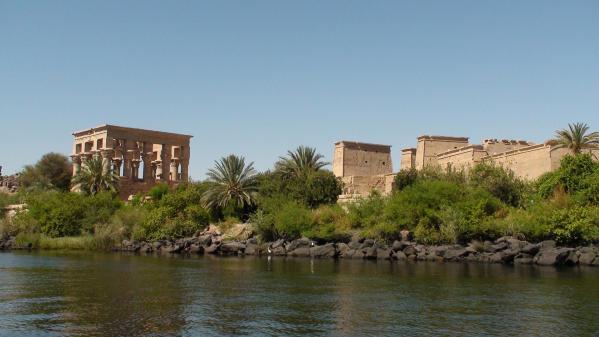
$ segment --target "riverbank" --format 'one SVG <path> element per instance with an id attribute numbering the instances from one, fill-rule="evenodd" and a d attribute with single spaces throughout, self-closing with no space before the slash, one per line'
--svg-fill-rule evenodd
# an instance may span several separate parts
<path id="1" fill-rule="evenodd" d="M 280 240 L 273 242 L 260 242 L 257 237 L 251 237 L 244 240 L 227 240 L 218 232 L 197 232 L 193 237 L 149 242 L 143 242 L 125 240 L 119 245 L 108 248 L 116 252 L 130 252 L 142 254 L 210 254 L 224 256 L 270 256 L 341 259 L 360 259 L 398 261 L 476 262 L 485 263 L 557 266 L 562 265 L 577 266 L 575 265 L 599 266 L 599 247 L 592 245 L 582 247 L 561 247 L 551 240 L 533 243 L 506 236 L 493 241 L 475 241 L 465 245 L 426 245 L 411 241 L 401 241 L 397 240 L 390 244 L 370 239 L 356 238 L 348 242 L 331 242 L 319 244 L 307 238 L 302 238 L 290 241 Z M 78 238 L 59 238 L 36 248 L 41 249 L 98 250 L 98 247 L 84 245 L 91 241 L 82 236 Z M 36 249 L 30 245 L 19 246 L 14 237 L 0 239 L 0 250 L 23 249 Z"/>

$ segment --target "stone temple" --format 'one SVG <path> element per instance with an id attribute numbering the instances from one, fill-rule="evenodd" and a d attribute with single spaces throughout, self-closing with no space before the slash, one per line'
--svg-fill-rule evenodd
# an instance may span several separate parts
<path id="1" fill-rule="evenodd" d="M 557 146 L 551 142 L 540 144 L 519 140 L 507 140 L 487 139 L 481 144 L 469 144 L 469 137 L 434 136 L 424 135 L 417 138 L 417 144 L 415 148 L 406 148 L 401 151 L 400 170 L 414 169 L 420 170 L 428 166 L 436 166 L 443 169 L 450 168 L 467 170 L 477 163 L 485 161 L 495 163 L 514 172 L 516 176 L 525 180 L 533 180 L 538 178 L 543 174 L 557 169 L 562 158 L 569 153 L 569 149 Z M 340 141 L 335 144 L 333 163 L 333 173 L 342 180 L 345 186 L 339 201 L 342 202 L 369 195 L 373 189 L 385 194 L 391 193 L 393 182 L 396 175 L 393 171 L 391 163 L 391 146 L 356 142 Z M 599 158 L 599 148 L 583 150 Z"/>
<path id="2" fill-rule="evenodd" d="M 72 153 L 73 175 L 77 174 L 86 161 L 94 157 L 101 157 L 105 172 L 112 169 L 119 177 L 119 195 L 124 199 L 137 193 L 145 193 L 160 181 L 172 185 L 188 180 L 188 170 L 190 154 L 190 135 L 133 128 L 111 125 L 102 125 L 97 127 L 75 132 Z"/>

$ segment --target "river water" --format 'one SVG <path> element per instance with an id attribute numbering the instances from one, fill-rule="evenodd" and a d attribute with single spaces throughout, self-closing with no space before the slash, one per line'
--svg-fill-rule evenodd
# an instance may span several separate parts
<path id="1" fill-rule="evenodd" d="M 37 252 L 0 253 L 0 336 L 338 336 L 599 336 L 599 268 L 564 268 L 452 263 L 394 263 L 377 261 L 246 258 L 138 256 L 121 254 Z"/>

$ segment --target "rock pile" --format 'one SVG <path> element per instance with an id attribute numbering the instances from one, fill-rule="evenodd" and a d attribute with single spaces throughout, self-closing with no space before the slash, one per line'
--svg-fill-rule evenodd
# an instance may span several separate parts
<path id="1" fill-rule="evenodd" d="M 308 238 L 301 238 L 290 241 L 281 240 L 261 243 L 255 236 L 248 237 L 247 229 L 236 229 L 241 238 L 231 239 L 229 235 L 223 235 L 217 227 L 211 226 L 203 231 L 199 231 L 192 237 L 173 240 L 163 240 L 152 242 L 123 241 L 119 247 L 115 247 L 115 251 L 142 253 L 173 254 L 210 254 L 226 256 L 274 256 L 324 258 L 414 261 L 473 262 L 527 265 L 533 264 L 547 266 L 574 265 L 599 266 L 599 246 L 569 247 L 558 247 L 555 241 L 545 241 L 538 243 L 531 243 L 511 237 L 503 237 L 494 241 L 472 242 L 466 246 L 458 245 L 425 245 L 406 240 L 396 241 L 390 245 L 371 239 L 354 239 L 348 243 L 332 242 L 319 245 Z M 0 250 L 23 248 L 30 248 L 16 246 L 14 237 L 0 238 Z"/>
<path id="2" fill-rule="evenodd" d="M 13 193 L 17 192 L 19 185 L 19 173 L 13 175 L 7 176 L 2 176 L 1 169 L 2 171 L 2 167 L 0 165 L 0 192 L 7 193 Z"/>
<path id="3" fill-rule="evenodd" d="M 599 266 L 599 247 L 593 246 L 570 248 L 557 246 L 555 241 L 545 241 L 538 243 L 531 243 L 510 237 L 502 237 L 495 241 L 473 242 L 466 246 L 458 245 L 425 245 L 410 241 L 396 241 L 389 245 L 370 239 L 355 239 L 348 243 L 327 243 L 319 245 L 306 237 L 290 241 L 280 240 L 273 242 L 260 243 L 255 237 L 238 241 L 229 241 L 223 240 L 220 232 L 207 230 L 198 234 L 193 237 L 171 241 L 159 241 L 152 243 L 123 242 L 121 250 L 134 252 L 185 253 L 227 255 L 261 255 L 299 257 L 355 259 L 427 261 L 472 262 L 511 264 L 560 265 L 584 265 Z"/>

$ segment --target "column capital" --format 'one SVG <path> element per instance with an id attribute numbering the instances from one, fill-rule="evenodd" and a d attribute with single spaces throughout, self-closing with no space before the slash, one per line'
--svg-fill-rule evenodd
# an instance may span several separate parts
<path id="1" fill-rule="evenodd" d="M 82 159 L 80 154 L 73 154 L 75 155 L 70 155 L 70 157 L 73 163 L 81 163 L 81 159 Z"/>

